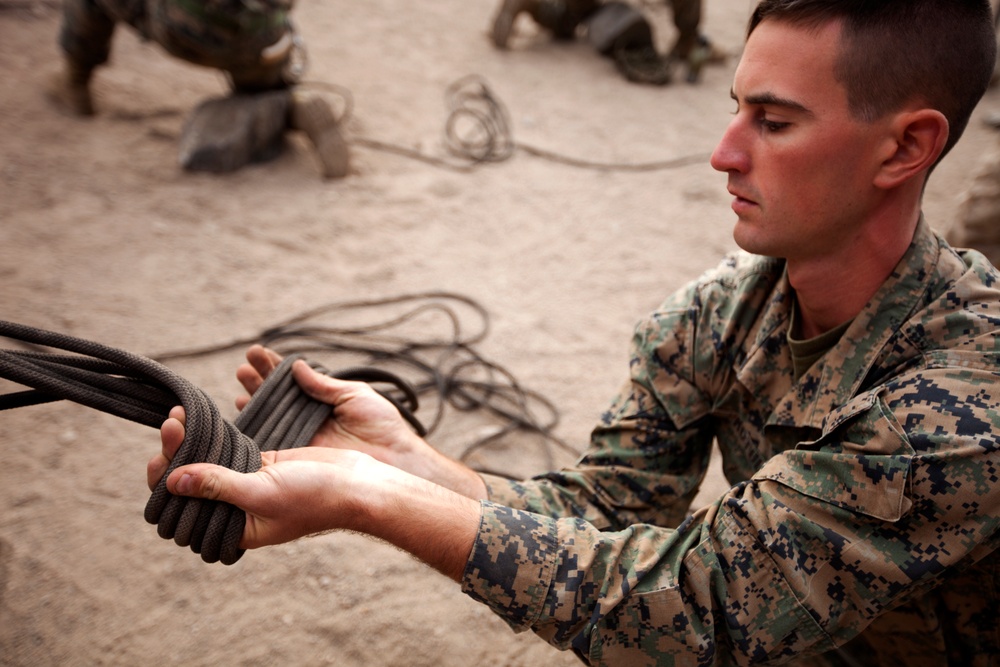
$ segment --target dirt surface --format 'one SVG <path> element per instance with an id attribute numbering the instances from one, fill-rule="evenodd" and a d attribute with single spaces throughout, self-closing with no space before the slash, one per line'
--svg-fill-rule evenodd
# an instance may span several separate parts
<path id="1" fill-rule="evenodd" d="M 99 114 L 93 119 L 70 118 L 49 106 L 42 93 L 45 77 L 57 63 L 58 5 L 30 0 L 0 0 L 0 318 L 64 332 L 147 355 L 253 335 L 275 322 L 324 303 L 444 290 L 469 296 L 490 311 L 492 329 L 478 349 L 560 408 L 559 436 L 581 448 L 598 414 L 626 376 L 627 344 L 634 321 L 733 247 L 726 180 L 706 162 L 733 109 L 728 93 L 736 60 L 706 70 L 701 84 L 648 87 L 628 83 L 584 41 L 556 44 L 522 23 L 508 53 L 495 50 L 486 37 L 496 0 L 452 0 L 416 5 L 385 0 L 301 4 L 295 14 L 309 49 L 309 81 L 350 91 L 354 106 L 344 131 L 352 145 L 352 173 L 344 180 L 322 182 L 308 145 L 295 135 L 279 159 L 224 176 L 183 173 L 177 166 L 177 144 L 185 114 L 202 100 L 226 90 L 220 74 L 178 62 L 123 28 L 116 36 L 113 58 L 94 83 Z M 574 665 L 576 660 L 528 634 L 518 635 L 436 573 L 388 546 L 351 534 L 331 534 L 249 553 L 234 566 L 208 565 L 143 522 L 145 462 L 159 447 L 156 431 L 65 402 L 0 413 L 0 663 L 14 665 Z M 376 141 L 454 162 L 444 146 L 447 86 L 470 74 L 482 76 L 507 109 L 517 149 L 510 159 L 462 172 L 373 147 Z M 995 141 L 978 119 L 998 106 L 992 91 L 952 156 L 938 170 L 926 195 L 926 214 L 940 230 L 950 223 L 981 148 Z M 208 392 L 231 419 L 240 349 L 169 363 L 173 369 Z M 707 0 L 703 28 L 720 47 L 739 51 L 750 0 Z M 536 441 L 485 451 L 487 464 L 523 477 L 546 469 Z M 531 147 L 601 164 L 640 163 L 695 157 L 689 166 L 643 171 L 583 168 L 535 155 Z M 432 441 L 448 453 L 459 452 L 487 424 L 451 415 Z M 662 47 L 673 37 L 668 13 L 659 4 L 649 8 Z M 725 485 L 713 471 L 701 499 L 710 498 Z"/>

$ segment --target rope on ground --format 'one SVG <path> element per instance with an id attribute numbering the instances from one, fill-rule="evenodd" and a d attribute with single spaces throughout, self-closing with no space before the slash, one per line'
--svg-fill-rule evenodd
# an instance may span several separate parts
<path id="1" fill-rule="evenodd" d="M 510 477 L 510 472 L 471 462 L 473 453 L 502 445 L 510 434 L 537 436 L 547 469 L 554 469 L 556 448 L 577 456 L 578 452 L 554 434 L 560 414 L 551 402 L 538 393 L 523 387 L 509 370 L 485 357 L 475 347 L 487 337 L 490 325 L 488 311 L 474 299 L 453 292 L 430 291 L 379 299 L 332 302 L 303 312 L 271 326 L 258 333 L 218 344 L 169 351 L 155 356 L 160 362 L 203 356 L 246 347 L 257 342 L 284 354 L 300 353 L 317 358 L 329 367 L 360 366 L 385 369 L 404 379 L 413 387 L 423 407 L 433 406 L 433 416 L 424 419 L 428 436 L 436 433 L 451 409 L 461 413 L 475 413 L 491 423 L 481 436 L 466 444 L 457 456 L 480 471 Z"/>
<path id="2" fill-rule="evenodd" d="M 506 107 L 482 76 L 473 74 L 461 78 L 449 85 L 445 94 L 449 112 L 445 127 L 444 145 L 453 159 L 431 156 L 414 149 L 364 137 L 351 138 L 351 144 L 395 154 L 424 162 L 434 166 L 466 173 L 485 163 L 506 161 L 519 150 L 538 158 L 573 167 L 606 171 L 641 172 L 672 169 L 695 164 L 705 164 L 709 158 L 709 154 L 694 154 L 666 160 L 635 163 L 614 163 L 586 160 L 569 156 L 514 140 Z"/>

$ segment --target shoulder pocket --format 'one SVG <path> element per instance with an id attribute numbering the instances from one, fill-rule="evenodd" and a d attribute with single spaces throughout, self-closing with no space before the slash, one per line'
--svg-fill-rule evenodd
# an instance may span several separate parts
<path id="1" fill-rule="evenodd" d="M 810 497 L 850 511 L 886 521 L 897 521 L 909 510 L 911 503 L 907 495 L 912 460 L 914 451 L 896 420 L 874 391 L 857 397 L 829 415 L 825 423 L 823 435 L 817 440 L 801 444 L 770 459 L 758 471 L 752 479 L 774 481 Z"/>

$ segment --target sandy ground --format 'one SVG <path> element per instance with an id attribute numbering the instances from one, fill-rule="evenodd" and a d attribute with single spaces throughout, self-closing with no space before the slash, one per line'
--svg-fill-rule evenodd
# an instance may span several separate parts
<path id="1" fill-rule="evenodd" d="M 326 3 L 304 0 L 296 12 L 312 63 L 306 79 L 349 89 L 355 106 L 344 130 L 352 144 L 352 172 L 345 180 L 323 182 L 307 145 L 296 136 L 279 159 L 225 176 L 183 174 L 175 155 L 184 115 L 201 100 L 226 90 L 219 74 L 177 62 L 124 29 L 116 37 L 113 61 L 95 81 L 99 116 L 84 120 L 64 116 L 46 104 L 41 82 L 57 61 L 58 6 L 34 0 L 0 0 L 0 318 L 56 330 L 144 354 L 250 336 L 278 320 L 325 303 L 445 289 L 478 300 L 491 313 L 492 329 L 478 349 L 560 407 L 559 436 L 581 448 L 598 413 L 626 375 L 627 344 L 634 321 L 733 247 L 726 182 L 706 161 L 733 108 L 728 93 L 735 61 L 706 71 L 701 84 L 646 87 L 625 82 L 585 41 L 557 45 L 522 24 L 510 52 L 500 53 L 485 38 L 496 0 L 448 0 L 420 5 L 383 0 Z M 145 462 L 159 447 L 156 431 L 65 402 L 0 413 L 0 663 L 12 665 L 572 665 L 576 660 L 529 635 L 516 635 L 447 580 L 394 549 L 353 534 L 332 534 L 253 552 L 233 566 L 208 565 L 143 522 Z M 507 161 L 458 172 L 370 147 L 379 141 L 444 159 L 445 89 L 470 73 L 482 76 L 509 112 L 515 143 L 610 165 L 699 157 L 696 164 L 673 169 L 628 171 L 574 167 L 519 150 Z M 947 228 L 981 148 L 996 141 L 977 118 L 999 106 L 992 91 L 957 150 L 937 172 L 927 193 L 926 212 L 935 227 Z M 169 364 L 216 399 L 225 415 L 233 417 L 239 350 Z M 703 27 L 719 46 L 738 52 L 750 0 L 708 0 Z M 523 477 L 545 469 L 536 442 L 528 440 L 483 454 L 492 466 Z M 433 443 L 456 453 L 485 425 L 449 420 Z M 662 45 L 671 39 L 669 16 L 658 4 L 650 10 Z M 713 472 L 702 498 L 711 497 L 725 483 Z"/>

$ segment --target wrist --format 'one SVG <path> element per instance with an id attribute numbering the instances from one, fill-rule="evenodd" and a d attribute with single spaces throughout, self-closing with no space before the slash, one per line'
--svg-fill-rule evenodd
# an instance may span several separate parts
<path id="1" fill-rule="evenodd" d="M 360 481 L 349 491 L 355 500 L 354 529 L 384 540 L 411 553 L 456 581 L 460 580 L 479 528 L 481 508 L 479 502 L 424 479 L 373 460 L 370 469 L 358 470 Z"/>
<path id="2" fill-rule="evenodd" d="M 413 434 L 407 443 L 399 448 L 389 463 L 399 469 L 474 500 L 484 500 L 488 498 L 486 485 L 479 474 L 461 462 L 445 455 L 417 435 Z"/>

